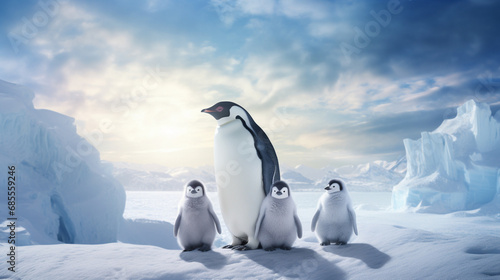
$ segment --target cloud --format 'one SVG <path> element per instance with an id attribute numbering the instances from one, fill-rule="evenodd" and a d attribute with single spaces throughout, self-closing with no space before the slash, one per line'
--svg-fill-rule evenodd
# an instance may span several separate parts
<path id="1" fill-rule="evenodd" d="M 323 122 L 294 124 L 294 131 L 287 134 L 285 144 L 288 148 L 280 155 L 291 162 L 301 162 L 305 164 L 320 166 L 334 161 L 336 165 L 359 163 L 380 159 L 387 160 L 394 160 L 404 155 L 404 147 L 402 142 L 403 138 L 418 139 L 421 131 L 432 131 L 438 127 L 444 119 L 451 118 L 457 114 L 455 108 L 395 113 L 387 112 L 364 116 L 339 113 L 333 115 L 329 112 L 317 113 Z M 306 163 L 300 158 L 310 153 L 316 155 L 319 162 L 312 158 Z"/>
<path id="2" fill-rule="evenodd" d="M 499 26 L 496 17 L 496 12 L 500 8 L 500 4 L 490 5 L 477 5 L 468 1 L 454 1 L 454 3 L 446 2 L 437 2 L 430 6 L 422 2 L 402 2 L 402 12 L 392 16 L 390 23 L 380 31 L 378 35 L 371 39 L 370 45 L 362 50 L 358 56 L 367 59 L 368 67 L 374 72 L 401 78 L 424 74 L 431 75 L 444 75 L 452 69 L 456 71 L 463 71 L 479 67 L 483 64 L 499 58 L 494 46 L 498 45 L 498 40 L 494 35 L 494 26 Z M 367 10 L 365 18 L 365 24 L 373 20 Z M 375 12 L 379 9 L 372 7 Z M 427 20 L 421 20 L 424 16 Z M 360 28 L 366 27 L 360 24 Z"/>
<path id="3" fill-rule="evenodd" d="M 235 2 L 237 3 L 236 4 L 242 11 L 242 12 L 253 15 L 270 15 L 274 13 L 276 8 L 276 3 L 275 1 L 263 0 L 239 0 Z"/>
<path id="4" fill-rule="evenodd" d="M 330 15 L 329 11 L 333 8 L 331 4 L 326 1 L 310 1 L 306 2 L 295 0 L 281 0 L 280 3 L 280 12 L 286 16 L 293 18 L 301 18 L 303 17 L 315 20 L 320 20 L 325 18 Z"/>
<path id="5" fill-rule="evenodd" d="M 198 165 L 211 164 L 214 121 L 198 112 L 220 100 L 232 100 L 243 105 L 269 135 L 283 159 L 292 165 L 307 162 L 313 165 L 337 163 L 363 162 L 372 159 L 396 157 L 404 152 L 402 138 L 419 136 L 420 131 L 431 130 L 445 118 L 453 115 L 453 108 L 470 98 L 499 105 L 500 72 L 497 10 L 500 5 L 493 1 L 462 1 L 442 2 L 400 1 L 402 12 L 392 15 L 389 23 L 370 37 L 370 43 L 352 55 L 349 64 L 339 46 L 344 42 L 354 46 L 358 29 L 366 34 L 366 26 L 380 22 L 372 15 L 387 9 L 388 1 L 310 1 L 306 4 L 296 0 L 256 1 L 155 1 L 96 1 L 74 2 L 60 0 L 60 11 L 26 43 L 21 45 L 15 56 L 8 38 L 0 39 L 0 78 L 28 86 L 35 90 L 37 107 L 51 109 L 75 117 L 82 135 L 97 130 L 103 121 L 111 121 L 115 129 L 106 133 L 99 148 L 106 159 L 169 164 Z M 8 2 L 0 13 L 0 26 L 5 33 L 22 29 L 23 17 L 30 18 L 41 9 L 37 1 L 24 2 Z"/>
<path id="6" fill-rule="evenodd" d="M 220 20 L 226 25 L 229 26 L 233 24 L 237 17 L 239 12 L 239 7 L 237 6 L 237 2 L 228 0 L 211 0 L 211 3 L 214 7 L 219 16 Z"/>
<path id="7" fill-rule="evenodd" d="M 305 3 L 301 1 L 291 0 L 273 0 L 269 1 L 265 0 L 254 1 L 250 0 L 238 0 L 234 1 L 228 0 L 211 0 L 211 3 L 217 11 L 221 21 L 230 27 L 237 19 L 252 16 L 283 16 L 295 19 L 303 19 L 320 20 L 326 18 L 330 15 L 329 10 L 334 6 L 326 1 L 309 1 Z"/>

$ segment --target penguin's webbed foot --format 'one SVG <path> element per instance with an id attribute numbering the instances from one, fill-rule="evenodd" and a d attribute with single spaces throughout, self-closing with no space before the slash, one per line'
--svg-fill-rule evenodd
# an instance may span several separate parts
<path id="1" fill-rule="evenodd" d="M 198 250 L 202 252 L 210 251 L 211 249 L 211 245 L 207 244 L 205 244 L 198 249 Z"/>
<path id="2" fill-rule="evenodd" d="M 276 248 L 274 247 L 267 247 L 262 249 L 266 250 L 264 251 L 275 251 Z"/>
<path id="3" fill-rule="evenodd" d="M 348 243 L 341 241 L 339 241 L 334 244 L 336 245 L 345 245 Z"/>
<path id="4" fill-rule="evenodd" d="M 189 252 L 195 250 L 192 248 L 187 248 L 182 251 L 183 252 Z"/>
<path id="5" fill-rule="evenodd" d="M 250 250 L 250 248 L 244 245 L 236 245 L 232 247 L 232 250 L 243 251 Z"/>
<path id="6" fill-rule="evenodd" d="M 233 249 L 234 247 L 235 246 L 229 244 L 224 246 L 223 245 L 222 249 Z"/>
<path id="7" fill-rule="evenodd" d="M 324 242 L 321 242 L 320 245 L 322 246 L 326 246 L 332 244 L 328 241 Z"/>
<path id="8" fill-rule="evenodd" d="M 293 248 L 290 246 L 284 246 L 280 247 L 282 250 L 290 250 Z"/>

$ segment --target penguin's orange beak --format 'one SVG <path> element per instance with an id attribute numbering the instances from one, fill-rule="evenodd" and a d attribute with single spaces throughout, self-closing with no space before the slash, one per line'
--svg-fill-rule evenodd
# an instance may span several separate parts
<path id="1" fill-rule="evenodd" d="M 206 113 L 208 113 L 215 112 L 215 111 L 208 109 L 202 109 L 201 112 Z"/>

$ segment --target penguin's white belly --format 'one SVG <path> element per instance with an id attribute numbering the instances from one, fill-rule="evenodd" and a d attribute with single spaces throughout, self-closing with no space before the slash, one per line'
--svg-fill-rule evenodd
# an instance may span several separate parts
<path id="1" fill-rule="evenodd" d="M 262 184 L 262 165 L 254 146 L 254 140 L 252 136 L 243 126 L 240 120 L 236 120 L 216 128 L 214 154 L 215 162 L 215 172 L 219 199 L 222 215 L 227 226 L 231 233 L 236 236 L 246 238 L 254 235 L 255 224 L 259 214 L 261 204 L 265 196 Z"/>
<path id="2" fill-rule="evenodd" d="M 182 213 L 182 217 L 179 229 L 179 242 L 184 248 L 192 246 L 197 247 L 201 246 L 204 244 L 212 244 L 216 234 L 214 222 L 207 209 L 185 209 Z"/>
<path id="3" fill-rule="evenodd" d="M 294 207 L 292 203 L 286 203 L 274 204 L 268 200 L 269 195 L 264 202 L 264 203 L 268 202 L 272 204 L 268 207 L 261 225 L 259 235 L 259 240 L 264 248 L 274 246 L 278 247 L 283 246 L 292 246 L 297 236 L 297 230 L 294 218 Z"/>
<path id="4" fill-rule="evenodd" d="M 317 224 L 317 229 L 316 229 L 318 237 L 324 240 L 337 241 L 337 240 L 347 242 L 350 238 L 352 234 L 353 230 L 353 226 L 351 221 L 347 210 L 347 206 L 343 204 L 334 206 L 326 204 L 327 205 L 323 205 L 323 210 L 320 215 Z"/>

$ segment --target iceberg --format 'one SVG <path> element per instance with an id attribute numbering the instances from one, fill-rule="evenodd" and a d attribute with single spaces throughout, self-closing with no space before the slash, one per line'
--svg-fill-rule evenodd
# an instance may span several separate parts
<path id="1" fill-rule="evenodd" d="M 99 152 L 88 142 L 77 134 L 74 119 L 50 110 L 35 109 L 33 103 L 34 93 L 26 88 L 0 80 L 0 171 L 0 182 L 8 182 L 8 166 L 15 168 L 15 210 L 11 216 L 17 218 L 18 228 L 23 229 L 18 235 L 16 245 L 67 243 L 91 244 L 113 242 L 117 240 L 118 228 L 122 220 L 125 203 L 125 192 L 121 184 L 111 176 L 112 168 L 101 162 Z M 0 202 L 1 211 L 7 210 L 7 199 L 3 198 Z M 0 225 L 4 235 L 6 222 Z"/>
<path id="2" fill-rule="evenodd" d="M 478 103 L 473 100 L 469 100 L 457 109 L 457 114 L 455 118 L 445 120 L 434 132 L 422 132 L 419 140 L 404 139 L 407 162 L 406 177 L 392 189 L 392 206 L 394 210 L 411 209 L 422 212 L 443 213 L 477 209 L 495 201 L 500 193 L 500 118 L 498 112 L 493 118 L 489 105 L 484 103 Z"/>

